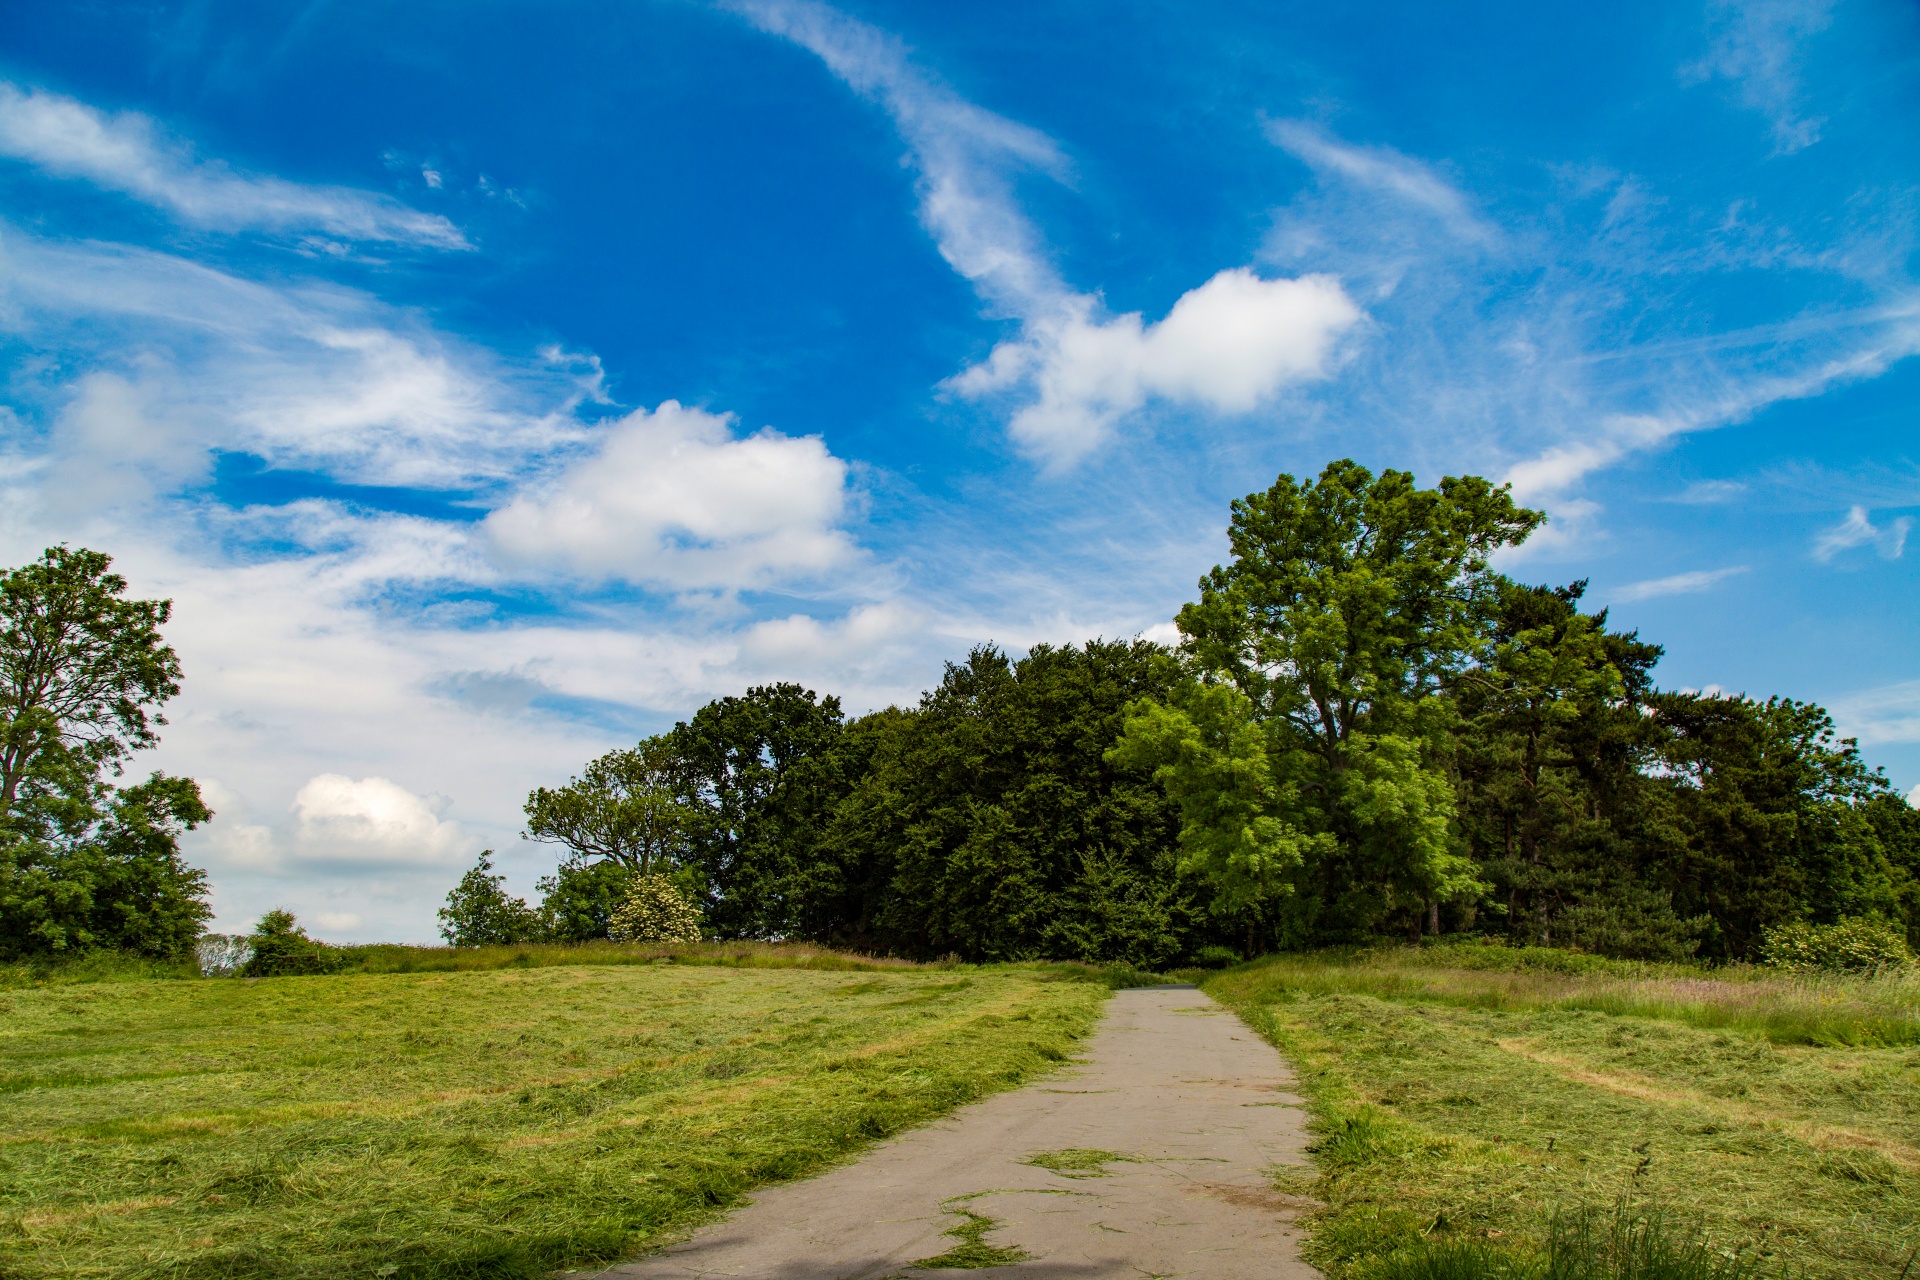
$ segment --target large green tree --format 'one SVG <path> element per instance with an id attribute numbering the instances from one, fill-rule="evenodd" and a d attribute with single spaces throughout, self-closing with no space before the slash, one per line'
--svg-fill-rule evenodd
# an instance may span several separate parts
<path id="1" fill-rule="evenodd" d="M 839 702 L 791 683 L 777 683 L 713 701 L 666 735 L 689 810 L 693 812 L 687 862 L 708 926 L 721 937 L 791 936 L 805 929 L 796 894 L 818 832 L 844 787 L 833 753 L 844 724 Z"/>
<path id="2" fill-rule="evenodd" d="M 92 948 L 119 948 L 168 957 L 188 953 L 209 913 L 204 873 L 185 864 L 178 853 L 179 834 L 212 817 L 192 780 L 154 774 L 147 782 L 122 788 L 113 781 L 132 754 L 155 743 L 161 704 L 178 692 L 179 661 L 158 630 L 171 614 L 169 601 L 126 599 L 127 584 L 102 553 L 62 546 L 48 549 L 37 561 L 0 575 L 0 956 L 14 956 Z"/>
<path id="3" fill-rule="evenodd" d="M 1258 867 L 1265 897 L 1287 903 L 1276 936 L 1363 935 L 1393 916 L 1416 933 L 1441 901 L 1476 894 L 1480 883 L 1454 832 L 1454 788 L 1446 771 L 1452 710 L 1444 696 L 1447 681 L 1483 657 L 1499 578 L 1487 566 L 1493 552 L 1522 542 L 1544 517 L 1514 504 L 1508 489 L 1468 475 L 1422 490 L 1408 472 L 1380 473 L 1341 459 L 1307 483 L 1282 474 L 1270 488 L 1234 502 L 1228 535 L 1233 558 L 1201 579 L 1199 597 L 1177 618 L 1195 682 L 1232 685 L 1241 702 L 1193 693 L 1135 709 L 1120 757 L 1153 769 L 1182 799 L 1185 847 L 1240 849 L 1219 859 L 1226 906 L 1254 894 L 1243 871 Z M 1221 763 L 1180 744 L 1231 739 L 1229 720 L 1261 726 L 1260 741 L 1240 732 L 1237 786 L 1258 773 L 1272 794 L 1255 821 L 1221 805 L 1204 775 Z"/>
<path id="4" fill-rule="evenodd" d="M 647 874 L 676 867 L 684 858 L 698 814 L 687 804 L 681 763 L 667 739 L 654 736 L 631 748 L 612 751 L 588 763 L 581 774 L 559 788 L 536 788 L 525 801 L 526 838 L 563 845 L 571 862 L 586 863 L 603 860 L 621 865 L 636 874 Z"/>

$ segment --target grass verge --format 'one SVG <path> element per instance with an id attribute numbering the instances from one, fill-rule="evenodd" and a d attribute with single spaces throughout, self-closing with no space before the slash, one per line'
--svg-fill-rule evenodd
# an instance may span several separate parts
<path id="1" fill-rule="evenodd" d="M 109 1277 L 529 1277 L 621 1256 L 701 1219 L 760 1183 L 803 1175 L 981 1094 L 1013 1086 L 1065 1059 L 1096 1018 L 1106 982 L 1052 969 L 958 972 L 880 965 L 857 972 L 808 967 L 569 963 L 445 972 L 369 973 L 261 980 L 131 981 L 49 985 L 0 994 L 0 1275 L 10 1280 Z"/>
<path id="2" fill-rule="evenodd" d="M 1212 976 L 1204 985 L 1289 1056 L 1312 1114 L 1317 1175 L 1284 1189 L 1325 1203 L 1309 1221 L 1308 1256 L 1332 1276 L 1360 1280 L 1430 1274 L 1413 1268 L 1423 1258 L 1487 1256 L 1517 1270 L 1433 1271 L 1432 1275 L 1520 1275 L 1550 1252 L 1556 1218 L 1615 1203 L 1657 1217 L 1719 1258 L 1739 1257 L 1761 1274 L 1824 1280 L 1895 1280 L 1920 1240 L 1920 1051 L 1897 1037 L 1842 1036 L 1818 1017 L 1824 1007 L 1856 1032 L 1866 1018 L 1900 1019 L 1908 992 L 1897 984 L 1807 982 L 1749 973 L 1721 981 L 1701 971 L 1661 972 L 1630 966 L 1530 966 L 1526 955 L 1455 964 L 1448 948 L 1279 956 Z M 1798 1011 L 1787 1035 L 1757 991 Z"/>

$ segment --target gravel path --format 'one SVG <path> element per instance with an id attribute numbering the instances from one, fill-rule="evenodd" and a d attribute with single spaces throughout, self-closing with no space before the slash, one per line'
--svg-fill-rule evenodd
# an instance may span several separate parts
<path id="1" fill-rule="evenodd" d="M 663 1252 L 607 1271 L 607 1280 L 878 1280 L 959 1275 L 939 1261 L 968 1263 L 974 1280 L 1008 1277 L 1030 1280 L 1182 1277 L 1200 1280 L 1308 1280 L 1320 1274 L 1298 1259 L 1299 1233 L 1291 1224 L 1306 1203 L 1274 1193 L 1264 1172 L 1275 1164 L 1305 1164 L 1303 1119 L 1283 1060 L 1233 1015 L 1195 989 L 1163 987 L 1117 992 L 1076 1068 L 963 1108 L 945 1120 L 881 1144 L 861 1160 L 809 1180 L 768 1188 L 738 1211 Z"/>

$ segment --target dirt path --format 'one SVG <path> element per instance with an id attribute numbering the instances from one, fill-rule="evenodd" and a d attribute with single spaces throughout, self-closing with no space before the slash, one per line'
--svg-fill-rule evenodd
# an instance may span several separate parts
<path id="1" fill-rule="evenodd" d="M 1299 1232 L 1290 1224 L 1302 1205 L 1274 1193 L 1263 1171 L 1275 1164 L 1305 1164 L 1303 1119 L 1284 1062 L 1237 1019 L 1196 989 L 1155 988 L 1116 992 L 1078 1067 L 1019 1090 L 977 1102 L 941 1122 L 884 1143 L 861 1160 L 812 1179 L 764 1190 L 752 1203 L 664 1252 L 605 1272 L 625 1280 L 884 1280 L 899 1276 L 936 1276 L 961 1263 L 979 1280 L 1003 1276 L 1025 1280 L 1177 1277 L 1202 1280 L 1309 1280 L 1319 1274 L 1298 1259 Z"/>

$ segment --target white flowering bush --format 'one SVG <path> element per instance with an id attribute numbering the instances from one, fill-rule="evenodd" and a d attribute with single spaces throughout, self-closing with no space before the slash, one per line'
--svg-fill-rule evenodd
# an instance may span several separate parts
<path id="1" fill-rule="evenodd" d="M 1832 925 L 1789 924 L 1770 929 L 1763 935 L 1762 954 L 1766 964 L 1793 971 L 1874 972 L 1907 968 L 1915 959 L 1901 931 L 1882 921 L 1866 918 L 1851 918 Z"/>
<path id="2" fill-rule="evenodd" d="M 701 918 L 699 912 L 664 875 L 650 874 L 635 877 L 625 896 L 612 913 L 609 922 L 609 938 L 619 942 L 698 942 L 701 937 Z"/>

